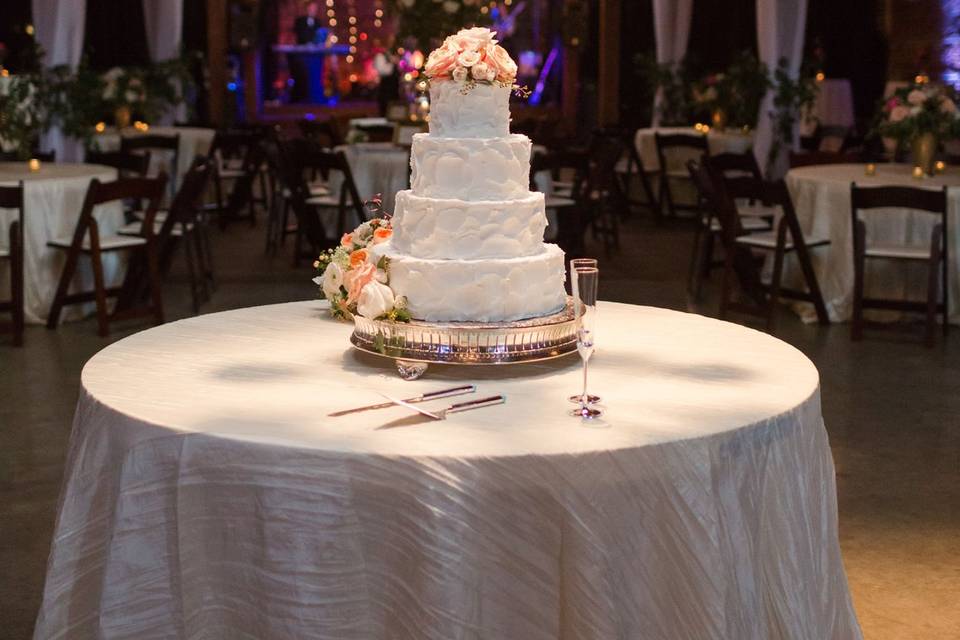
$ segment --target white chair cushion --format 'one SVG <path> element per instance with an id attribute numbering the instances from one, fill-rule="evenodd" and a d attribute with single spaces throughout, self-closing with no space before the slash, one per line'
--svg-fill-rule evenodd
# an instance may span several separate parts
<path id="1" fill-rule="evenodd" d="M 235 179 L 243 176 L 245 173 L 244 171 L 236 169 L 222 169 L 218 171 L 219 178 L 230 179 Z"/>
<path id="2" fill-rule="evenodd" d="M 749 232 L 757 231 L 770 230 L 770 224 L 762 218 L 746 216 L 742 216 L 740 221 L 742 229 Z M 722 227 L 719 221 L 715 218 L 712 218 L 710 225 L 710 231 L 714 232 L 718 232 L 722 231 Z"/>
<path id="3" fill-rule="evenodd" d="M 736 241 L 739 244 L 762 249 L 772 250 L 776 248 L 776 232 L 772 231 L 754 233 L 738 237 Z M 829 239 L 810 236 L 804 236 L 804 242 L 809 247 L 820 246 L 829 244 Z M 785 249 L 788 251 L 794 248 L 793 242 L 789 233 L 786 235 Z"/>
<path id="4" fill-rule="evenodd" d="M 155 217 L 155 221 L 161 221 L 165 220 L 168 212 L 168 210 L 164 209 L 159 209 Z M 132 211 L 133 216 L 138 220 L 143 220 L 146 215 L 146 212 L 142 210 Z"/>
<path id="5" fill-rule="evenodd" d="M 309 184 L 309 188 L 311 195 L 316 196 L 330 195 L 330 189 L 325 183 L 319 182 Z"/>
<path id="6" fill-rule="evenodd" d="M 8 249 L 0 247 L 0 258 L 8 258 L 10 257 L 10 253 Z"/>
<path id="7" fill-rule="evenodd" d="M 737 211 L 741 217 L 777 217 L 782 213 L 780 206 L 767 206 L 760 203 L 749 203 L 744 201 L 737 203 Z"/>
<path id="8" fill-rule="evenodd" d="M 111 235 L 100 237 L 100 247 L 102 251 L 108 251 L 132 248 L 146 244 L 146 239 L 138 236 Z M 48 242 L 48 246 L 64 249 L 69 249 L 72 244 L 72 238 L 63 238 Z M 90 251 L 90 243 L 89 236 L 86 236 L 82 245 L 82 250 L 86 251 Z"/>
<path id="9" fill-rule="evenodd" d="M 866 257 L 905 259 L 918 260 L 927 260 L 931 257 L 930 247 L 902 245 L 870 245 L 865 248 L 865 253 Z"/>
<path id="10" fill-rule="evenodd" d="M 126 236 L 139 236 L 142 228 L 142 223 L 138 222 L 133 222 L 119 228 L 117 233 Z M 170 235 L 178 237 L 183 235 L 183 227 L 182 223 L 175 223 L 171 229 Z M 163 225 L 163 221 L 155 221 L 154 226 L 154 233 L 159 234 Z M 190 222 L 186 228 L 191 231 L 194 225 Z"/>

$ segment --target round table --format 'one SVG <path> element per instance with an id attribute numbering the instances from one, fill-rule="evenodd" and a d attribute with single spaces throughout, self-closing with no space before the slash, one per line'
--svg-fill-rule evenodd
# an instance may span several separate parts
<path id="1" fill-rule="evenodd" d="M 575 358 L 506 367 L 441 367 L 414 383 L 397 379 L 391 362 L 349 348 L 351 325 L 330 319 L 326 302 L 313 301 L 244 309 L 175 322 L 128 337 L 103 350 L 86 364 L 35 638 L 110 636 L 144 637 L 489 638 L 860 638 L 838 547 L 834 469 L 821 415 L 817 370 L 799 351 L 763 333 L 701 317 L 660 309 L 601 303 L 597 353 L 591 369 L 592 390 L 607 402 L 606 422 L 596 429 L 568 416 L 567 395 L 578 390 L 582 370 Z M 506 393 L 507 403 L 425 423 L 401 407 L 329 418 L 330 411 L 381 401 L 377 391 L 403 397 L 466 382 L 477 384 L 479 394 Z"/>
<path id="2" fill-rule="evenodd" d="M 210 151 L 216 131 L 209 128 L 191 127 L 152 126 L 145 132 L 130 127 L 118 132 L 114 127 L 96 135 L 94 140 L 96 147 L 102 151 L 116 151 L 120 149 L 122 137 L 134 137 L 146 135 L 179 136 L 177 156 L 177 184 L 179 184 L 197 155 L 206 156 Z M 151 175 L 155 175 L 161 168 L 170 173 L 170 153 L 159 150 L 151 150 Z"/>
<path id="3" fill-rule="evenodd" d="M 635 147 L 645 170 L 649 172 L 657 172 L 661 169 L 656 147 L 655 134 L 668 135 L 682 134 L 691 135 L 704 135 L 693 127 L 659 127 L 655 128 L 640 128 L 635 135 Z M 743 133 L 735 130 L 721 131 L 711 129 L 707 134 L 708 146 L 712 155 L 723 153 L 742 153 L 753 147 L 753 133 Z M 670 163 L 677 162 L 669 169 L 687 172 L 684 164 L 688 158 L 696 158 L 696 154 L 691 149 L 689 155 L 680 152 L 672 153 L 669 158 Z"/>
<path id="4" fill-rule="evenodd" d="M 44 323 L 55 294 L 65 259 L 65 252 L 49 248 L 46 242 L 59 238 L 69 237 L 73 234 L 90 181 L 95 178 L 104 181 L 114 181 L 117 175 L 115 169 L 99 165 L 60 163 L 42 163 L 39 172 L 30 172 L 26 162 L 0 162 L 0 186 L 14 186 L 20 181 L 24 182 L 25 191 L 24 214 L 24 252 L 25 320 L 31 323 Z M 122 208 L 119 202 L 95 208 L 94 213 L 103 236 L 113 234 L 124 222 Z M 108 284 L 117 284 L 122 273 L 120 255 L 105 255 L 103 261 L 105 274 Z M 17 214 L 13 211 L 0 208 L 0 243 L 7 243 L 6 229 Z M 81 260 L 76 281 L 88 289 L 92 288 L 93 276 L 89 264 Z M 0 299 L 9 299 L 9 265 L 0 261 Z M 93 307 L 89 305 L 76 305 L 64 309 L 63 320 L 73 319 Z"/>
<path id="5" fill-rule="evenodd" d="M 863 186 L 902 186 L 938 189 L 948 186 L 948 233 L 950 304 L 951 322 L 960 321 L 960 214 L 960 180 L 960 168 L 949 167 L 943 174 L 918 180 L 912 177 L 912 165 L 880 163 L 876 165 L 876 176 L 866 176 L 864 164 L 826 165 L 796 168 L 789 171 L 786 180 L 803 231 L 832 240 L 830 246 L 811 250 L 811 256 L 831 321 L 847 321 L 852 313 L 854 278 L 850 191 L 851 182 Z M 894 261 L 870 260 L 865 278 L 866 296 L 922 299 L 926 295 L 927 275 L 926 266 Z M 932 216 L 903 211 L 901 215 L 865 215 L 868 237 L 873 241 L 888 244 L 915 244 L 928 247 L 933 224 Z M 802 305 L 802 315 L 812 317 L 812 310 Z"/>

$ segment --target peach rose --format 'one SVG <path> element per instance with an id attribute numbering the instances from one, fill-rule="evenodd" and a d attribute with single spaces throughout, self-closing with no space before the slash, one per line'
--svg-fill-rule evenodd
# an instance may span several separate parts
<path id="1" fill-rule="evenodd" d="M 344 233 L 341 238 L 340 244 L 344 247 L 351 247 L 353 243 L 352 240 L 352 233 Z"/>
<path id="2" fill-rule="evenodd" d="M 463 43 L 463 48 L 471 47 L 478 49 L 482 49 L 489 45 L 494 45 L 498 42 L 494 39 L 496 33 L 485 27 L 475 27 L 467 29 L 463 29 L 458 32 L 455 37 L 458 43 Z"/>
<path id="3" fill-rule="evenodd" d="M 889 120 L 895 123 L 903 120 L 911 114 L 911 109 L 903 105 L 899 105 L 894 107 L 890 114 Z"/>
<path id="4" fill-rule="evenodd" d="M 467 80 L 468 76 L 468 72 L 466 68 L 462 67 L 456 67 L 453 71 L 452 76 L 453 80 L 457 82 L 463 82 Z"/>
<path id="5" fill-rule="evenodd" d="M 517 66 L 505 49 L 499 46 L 488 47 L 487 54 L 487 63 L 498 71 L 497 76 L 499 80 L 506 82 L 513 82 L 516 76 L 517 70 Z"/>
<path id="6" fill-rule="evenodd" d="M 376 273 L 376 269 L 375 265 L 365 262 L 360 266 L 349 271 L 346 275 L 344 283 L 348 291 L 347 304 L 351 304 L 357 301 L 364 287 L 375 279 Z"/>
<path id="7" fill-rule="evenodd" d="M 379 244 L 384 242 L 390 239 L 392 235 L 392 229 L 388 228 L 377 228 L 373 234 L 373 244 Z"/>
<path id="8" fill-rule="evenodd" d="M 356 268 L 363 264 L 368 262 L 369 252 L 365 249 L 359 249 L 350 254 L 350 268 Z"/>
<path id="9" fill-rule="evenodd" d="M 457 60 L 458 52 L 445 46 L 432 51 L 424 67 L 425 74 L 430 78 L 438 78 L 447 75 L 456 64 Z"/>
<path id="10" fill-rule="evenodd" d="M 476 50 L 466 50 L 459 54 L 457 60 L 457 64 L 464 67 L 471 67 L 480 61 L 480 53 Z"/>

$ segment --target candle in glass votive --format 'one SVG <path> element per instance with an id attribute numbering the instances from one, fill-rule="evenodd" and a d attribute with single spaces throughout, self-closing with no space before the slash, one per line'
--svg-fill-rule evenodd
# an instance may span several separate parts
<path id="1" fill-rule="evenodd" d="M 915 166 L 912 172 L 912 176 L 916 179 L 922 179 L 924 174 L 922 168 L 919 166 Z"/>
<path id="2" fill-rule="evenodd" d="M 38 172 L 40 169 L 40 162 L 37 158 L 33 158 L 28 161 L 28 167 L 31 172 Z"/>
<path id="3" fill-rule="evenodd" d="M 872 163 L 867 163 L 865 167 L 865 174 L 868 176 L 876 176 L 876 164 Z"/>
<path id="4" fill-rule="evenodd" d="M 98 133 L 102 133 L 106 130 L 106 125 L 103 121 L 96 123 L 95 127 L 94 127 L 96 132 Z"/>
<path id="5" fill-rule="evenodd" d="M 936 173 L 943 173 L 945 170 L 946 166 L 944 162 L 945 161 L 938 161 L 935 163 L 935 167 Z"/>

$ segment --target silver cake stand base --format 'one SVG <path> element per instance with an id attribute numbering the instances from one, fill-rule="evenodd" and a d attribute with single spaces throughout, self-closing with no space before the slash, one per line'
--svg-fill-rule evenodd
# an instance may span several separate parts
<path id="1" fill-rule="evenodd" d="M 350 341 L 358 350 L 395 360 L 399 375 L 406 380 L 414 380 L 423 375 L 431 363 L 462 365 L 500 365 L 533 362 L 557 358 L 576 351 L 576 331 L 572 300 L 568 297 L 566 306 L 562 311 L 548 316 L 512 322 L 494 322 L 490 323 L 462 322 L 435 323 L 417 320 L 405 323 L 371 320 L 355 315 L 355 328 Z"/>

